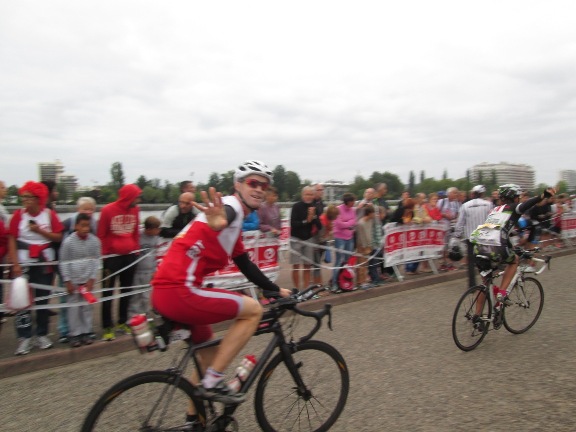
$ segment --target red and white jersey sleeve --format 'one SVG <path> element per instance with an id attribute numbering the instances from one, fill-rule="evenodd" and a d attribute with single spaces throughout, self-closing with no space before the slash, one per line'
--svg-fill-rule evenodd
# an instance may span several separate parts
<path id="1" fill-rule="evenodd" d="M 229 226 L 220 231 L 216 231 L 209 227 L 204 212 L 199 215 L 181 232 L 175 237 L 153 278 L 152 284 L 156 289 L 165 286 L 184 285 L 190 287 L 201 287 L 204 277 L 209 274 L 227 266 L 231 259 L 245 252 L 241 234 L 244 214 L 241 204 L 234 196 L 223 197 L 223 204 L 231 206 L 236 211 L 236 217 Z"/>

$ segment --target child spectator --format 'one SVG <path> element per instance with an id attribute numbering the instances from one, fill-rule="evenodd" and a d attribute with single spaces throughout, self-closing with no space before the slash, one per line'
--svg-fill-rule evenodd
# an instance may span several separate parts
<path id="1" fill-rule="evenodd" d="M 134 281 L 134 286 L 149 285 L 157 265 L 157 258 L 156 249 L 158 244 L 160 232 L 161 220 L 153 216 L 148 216 L 144 222 L 144 228 L 140 235 L 140 248 L 142 250 L 141 254 L 147 255 L 137 263 Z M 130 297 L 129 308 L 130 316 L 138 314 L 147 314 L 150 309 L 150 290 L 135 294 Z M 135 290 L 143 289 L 140 287 Z"/>
<path id="2" fill-rule="evenodd" d="M 60 273 L 68 294 L 67 304 L 74 304 L 86 301 L 79 289 L 85 287 L 86 291 L 91 292 L 98 274 L 101 254 L 101 242 L 94 234 L 90 233 L 91 227 L 91 218 L 89 214 L 79 213 L 76 219 L 75 232 L 67 237 L 60 250 Z M 89 304 L 83 304 L 68 308 L 68 334 L 71 347 L 78 347 L 83 344 L 90 345 L 94 340 L 89 336 L 93 331 L 93 306 Z"/>
<path id="3" fill-rule="evenodd" d="M 91 217 L 90 224 L 91 227 L 90 232 L 96 236 L 97 230 L 97 221 L 94 214 L 96 210 L 96 201 L 91 197 L 80 197 L 77 202 L 77 211 L 71 216 L 62 222 L 64 228 L 63 233 L 63 242 L 70 235 L 74 233 L 78 214 L 83 213 L 87 214 Z M 67 318 L 68 308 L 61 308 L 58 315 L 58 323 L 57 327 L 59 334 L 59 343 L 69 343 L 68 331 L 68 320 Z M 63 295 L 59 297 L 61 303 L 67 303 L 67 296 Z M 90 337 L 95 340 L 96 336 L 95 333 L 91 333 Z M 64 286 L 61 276 L 59 279 L 60 286 Z"/>

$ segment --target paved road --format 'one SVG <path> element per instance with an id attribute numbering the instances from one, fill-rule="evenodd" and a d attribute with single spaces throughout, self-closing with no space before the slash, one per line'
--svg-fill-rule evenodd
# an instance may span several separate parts
<path id="1" fill-rule="evenodd" d="M 346 409 L 332 431 L 458 431 L 465 430 L 488 431 L 576 431 L 576 381 L 576 345 L 574 341 L 576 297 L 574 255 L 553 260 L 553 271 L 540 276 L 546 291 L 546 303 L 540 320 L 527 334 L 516 336 L 502 330 L 490 333 L 478 349 L 469 353 L 458 351 L 451 338 L 451 316 L 457 299 L 462 290 L 462 280 L 454 281 L 338 306 L 334 315 L 334 333 L 324 328 L 317 336 L 336 346 L 346 358 L 351 374 L 351 390 Z M 134 352 L 121 354 L 1 380 L 0 412 L 3 431 L 77 431 L 88 408 L 104 390 L 124 376 L 165 365 L 171 353 L 148 359 Z M 251 403 L 247 403 L 239 412 L 240 431 L 257 431 Z M 258 352 L 261 341 L 254 341 L 246 351 Z"/>

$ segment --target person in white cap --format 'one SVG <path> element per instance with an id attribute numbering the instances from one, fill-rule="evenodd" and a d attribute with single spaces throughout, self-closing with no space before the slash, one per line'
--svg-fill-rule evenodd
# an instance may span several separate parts
<path id="1" fill-rule="evenodd" d="M 475 185 L 472 190 L 472 199 L 462 205 L 455 228 L 454 236 L 458 238 L 464 239 L 467 246 L 467 264 L 469 284 L 470 287 L 476 285 L 476 272 L 474 260 L 474 246 L 469 239 L 472 232 L 480 225 L 484 223 L 488 215 L 493 208 L 493 204 L 484 198 L 486 189 L 483 185 Z"/>

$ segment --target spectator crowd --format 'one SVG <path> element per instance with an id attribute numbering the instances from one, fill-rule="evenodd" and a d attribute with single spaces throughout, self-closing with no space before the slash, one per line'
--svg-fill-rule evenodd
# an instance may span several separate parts
<path id="1" fill-rule="evenodd" d="M 78 199 L 76 213 L 61 221 L 53 205 L 57 198 L 55 183 L 28 181 L 18 191 L 22 204 L 10 217 L 5 208 L 0 204 L 0 262 L 4 281 L 25 275 L 33 288 L 32 299 L 37 308 L 13 311 L 17 340 L 15 355 L 26 355 L 36 346 L 42 350 L 51 348 L 54 342 L 48 337 L 49 321 L 53 314 L 48 305 L 52 293 L 56 292 L 63 307 L 58 312 L 58 341 L 76 348 L 93 343 L 97 336 L 106 341 L 114 340 L 118 334 L 130 334 L 128 320 L 132 315 L 150 313 L 150 304 L 148 286 L 156 268 L 158 242 L 171 240 L 192 222 L 200 212 L 195 205 L 196 189 L 190 181 L 182 182 L 178 201 L 165 210 L 161 219 L 150 215 L 141 224 L 139 206 L 141 189 L 132 183 L 119 189 L 118 199 L 102 208 L 97 219 L 96 204 L 92 198 L 84 197 Z M 498 195 L 490 194 L 479 184 L 467 193 L 453 187 L 441 192 L 428 194 L 404 192 L 395 207 L 389 205 L 387 184 L 379 183 L 365 190 L 361 200 L 351 193 L 343 193 L 340 203 L 325 203 L 323 184 L 308 185 L 302 188 L 300 199 L 290 209 L 290 263 L 293 288 L 303 289 L 311 283 L 326 285 L 325 294 L 357 289 L 370 289 L 394 278 L 396 270 L 385 265 L 383 243 L 387 224 L 412 225 L 434 224 L 443 221 L 450 226 L 445 239 L 446 248 L 439 258 L 440 271 L 456 270 L 461 264 L 468 269 L 469 284 L 475 284 L 473 245 L 469 242 L 470 234 L 498 204 Z M 518 227 L 518 242 L 528 246 L 547 241 L 555 247 L 563 247 L 560 222 L 562 214 L 573 211 L 569 195 L 561 194 L 553 198 L 544 200 L 522 217 Z M 259 230 L 267 236 L 278 238 L 282 232 L 282 216 L 276 188 L 270 187 L 266 192 L 265 202 L 244 221 L 243 230 Z M 404 275 L 432 272 L 428 260 L 405 262 Z M 102 287 L 100 329 L 94 329 L 94 291 L 99 283 Z M 466 252 L 462 262 L 454 260 L 449 247 L 459 243 Z M 6 196 L 6 185 L 0 180 L 0 202 Z M 112 298 L 116 299 L 117 311 L 112 309 Z M 321 269 L 330 268 L 329 277 Z"/>

